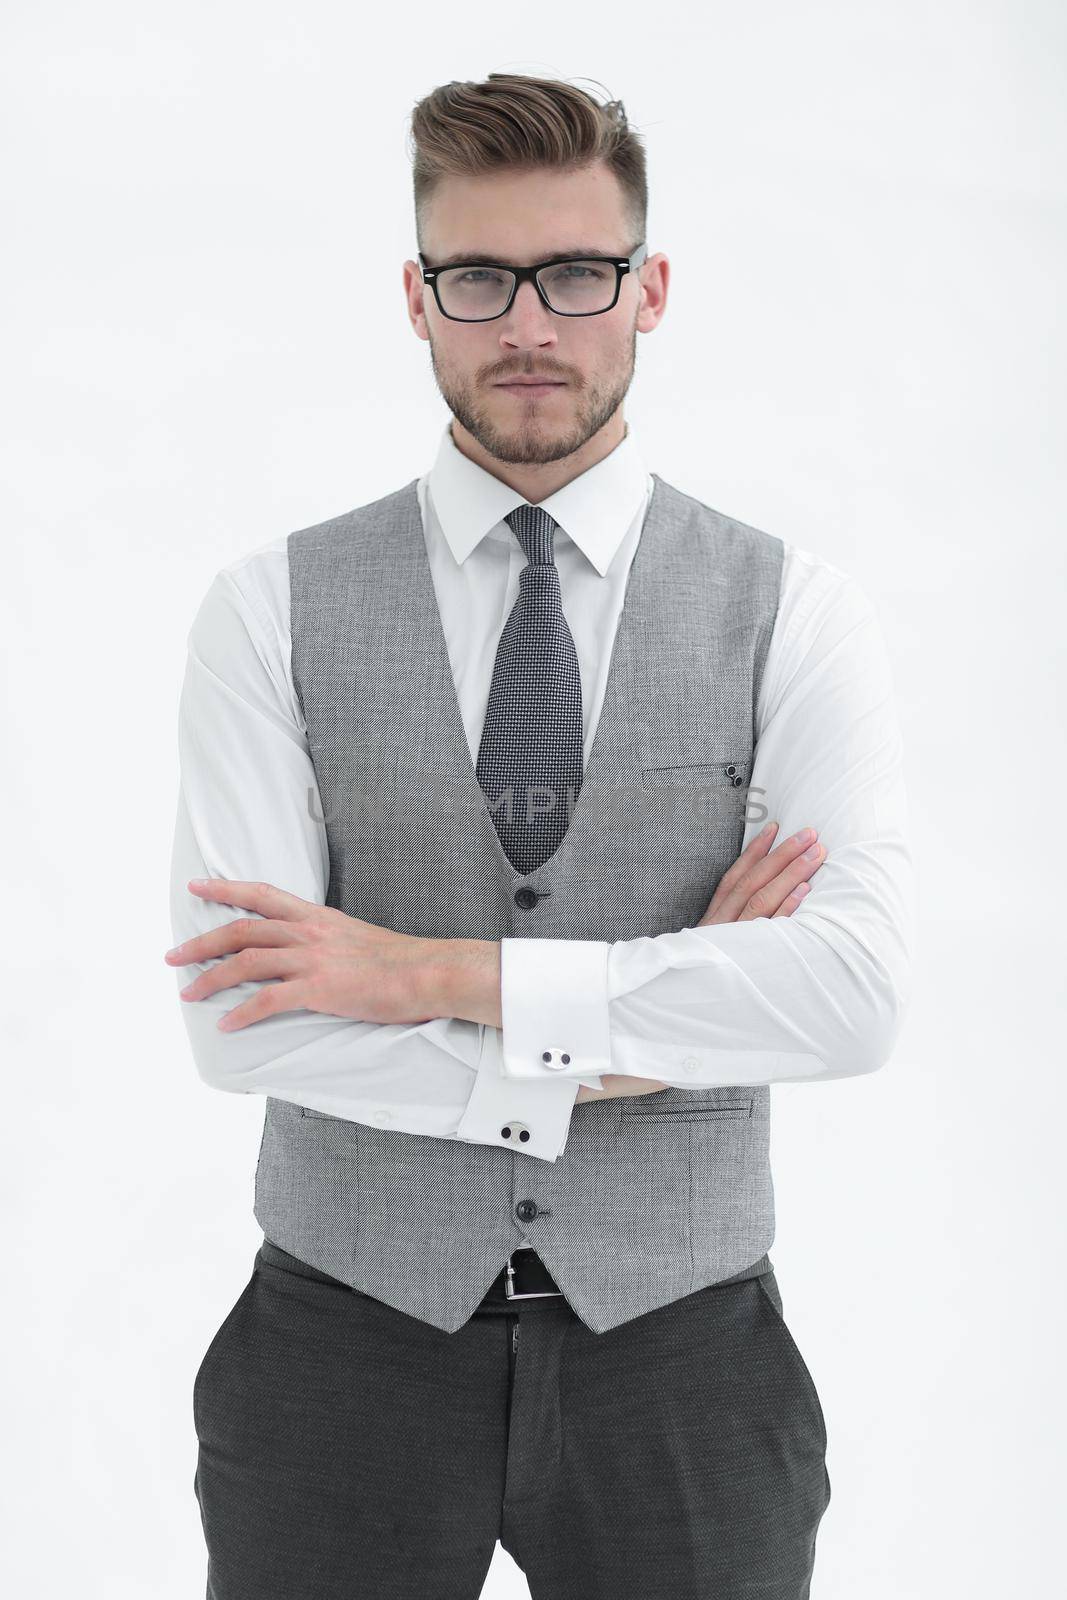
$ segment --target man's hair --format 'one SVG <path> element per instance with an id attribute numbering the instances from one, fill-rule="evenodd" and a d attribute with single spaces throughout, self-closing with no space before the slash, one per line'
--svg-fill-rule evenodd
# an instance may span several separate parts
<path id="1" fill-rule="evenodd" d="M 471 176 L 504 170 L 529 170 L 544 167 L 571 171 L 603 160 L 619 181 L 633 237 L 617 246 L 622 249 L 645 239 L 647 215 L 646 155 L 639 136 L 628 123 L 622 100 L 599 102 L 585 91 L 563 80 L 491 72 L 484 82 L 454 81 L 438 87 L 414 106 L 410 129 L 417 245 L 422 252 L 426 208 L 441 179 L 447 175 Z"/>

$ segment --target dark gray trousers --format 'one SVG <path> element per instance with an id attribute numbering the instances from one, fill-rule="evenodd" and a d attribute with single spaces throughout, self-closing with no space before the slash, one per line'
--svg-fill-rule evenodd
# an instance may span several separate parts
<path id="1" fill-rule="evenodd" d="M 817 1530 L 830 1498 L 824 1417 L 814 1382 L 783 1318 L 774 1273 L 704 1289 L 595 1336 L 560 1297 L 505 1302 L 500 1279 L 469 1322 L 451 1335 L 347 1287 L 264 1240 L 248 1283 L 214 1335 L 194 1380 L 192 1408 L 199 1452 L 194 1485 L 208 1552 L 207 1600 L 478 1600 L 498 1539 L 523 1570 L 533 1600 L 808 1600 Z"/>

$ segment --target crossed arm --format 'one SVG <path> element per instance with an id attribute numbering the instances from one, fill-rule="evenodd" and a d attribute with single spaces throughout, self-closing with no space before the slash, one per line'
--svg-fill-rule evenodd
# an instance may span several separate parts
<path id="1" fill-rule="evenodd" d="M 838 1076 L 872 1070 L 888 1057 L 906 998 L 912 903 L 900 740 L 884 643 L 869 604 L 850 580 L 817 563 L 793 608 L 779 618 L 764 678 L 751 792 L 764 795 L 786 844 L 801 825 L 815 823 L 825 850 L 806 899 L 784 910 L 750 877 L 746 912 L 736 903 L 742 874 L 784 856 L 781 843 L 761 858 L 754 818 L 732 883 L 727 874 L 698 926 L 652 938 L 615 942 L 422 940 L 350 918 L 323 905 L 329 865 L 313 770 L 286 666 L 288 641 L 254 589 L 220 573 L 193 624 L 179 719 L 182 774 L 172 873 L 172 927 L 180 945 L 168 961 L 193 980 L 184 1014 L 201 1076 L 216 1087 L 274 1094 L 358 1116 L 368 1096 L 418 1108 L 418 1128 L 452 1133 L 478 1071 L 495 1056 L 504 1077 L 534 1079 L 547 1008 L 554 1036 L 580 1021 L 597 1046 L 565 1071 L 586 1099 L 599 1083 L 611 1092 L 647 1092 L 648 1085 L 756 1082 Z M 579 986 L 574 974 L 592 972 L 601 987 Z M 212 876 L 205 889 L 188 888 L 193 873 Z"/>
<path id="2" fill-rule="evenodd" d="M 201 878 L 187 883 L 190 891 L 218 904 L 242 908 L 256 915 L 235 919 L 169 950 L 164 959 L 175 967 L 216 961 L 179 991 L 184 1002 L 198 1002 L 247 981 L 257 984 L 256 992 L 217 1020 L 218 1029 L 229 1032 L 292 1009 L 307 1009 L 378 1024 L 415 1023 L 454 1018 L 497 1028 L 502 1027 L 500 941 L 421 938 L 395 933 L 264 883 Z M 776 844 L 777 822 L 771 821 L 754 837 L 723 877 L 697 926 L 792 915 L 826 855 L 820 844 L 806 850 L 816 831 L 810 827 Z M 604 1074 L 599 1091 L 581 1083 L 577 1099 L 641 1094 L 665 1087 L 662 1081 L 623 1074 Z"/>

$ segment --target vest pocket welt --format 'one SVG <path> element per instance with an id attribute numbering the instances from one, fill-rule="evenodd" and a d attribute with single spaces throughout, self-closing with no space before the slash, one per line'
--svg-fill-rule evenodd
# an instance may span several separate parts
<path id="1" fill-rule="evenodd" d="M 652 788 L 677 787 L 709 787 L 741 790 L 746 783 L 749 763 L 746 757 L 695 763 L 667 764 L 642 767 L 642 779 L 645 786 Z"/>
<path id="2" fill-rule="evenodd" d="M 619 1097 L 622 1119 L 656 1120 L 676 1122 L 685 1120 L 698 1121 L 740 1119 L 751 1119 L 753 1107 L 753 1095 L 726 1094 L 713 1100 L 700 1100 L 700 1092 L 670 1086 L 666 1089 L 639 1096 Z"/>

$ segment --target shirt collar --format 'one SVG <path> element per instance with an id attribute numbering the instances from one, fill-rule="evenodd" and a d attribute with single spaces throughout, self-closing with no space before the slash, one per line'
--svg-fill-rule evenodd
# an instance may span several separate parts
<path id="1" fill-rule="evenodd" d="M 608 455 L 539 503 L 579 547 L 601 576 L 605 575 L 648 490 L 648 474 L 627 423 L 625 436 Z M 498 479 L 460 451 L 453 441 L 450 421 L 443 430 L 434 464 L 426 478 L 429 493 L 440 527 L 457 563 L 462 563 L 486 535 L 510 541 L 514 536 L 507 526 L 500 527 L 507 513 L 526 502 L 523 495 Z"/>

